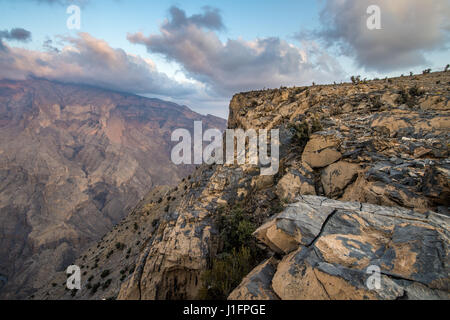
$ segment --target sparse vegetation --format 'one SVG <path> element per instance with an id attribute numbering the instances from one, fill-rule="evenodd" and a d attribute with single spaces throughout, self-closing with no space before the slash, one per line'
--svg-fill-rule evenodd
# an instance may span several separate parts
<path id="1" fill-rule="evenodd" d="M 112 281 L 112 279 L 108 279 L 104 284 L 103 282 L 102 288 L 103 290 L 107 289 L 110 285 Z"/>
<path id="2" fill-rule="evenodd" d="M 361 76 L 357 75 L 359 76 L 351 76 L 351 80 L 352 84 L 357 85 L 361 82 Z"/>
<path id="3" fill-rule="evenodd" d="M 240 282 L 253 268 L 253 261 L 251 252 L 249 248 L 243 247 L 237 251 L 234 247 L 231 253 L 223 253 L 219 258 L 214 259 L 211 270 L 207 270 L 204 274 L 202 278 L 204 282 L 204 287 L 200 290 L 199 297 L 201 299 L 216 300 L 225 300 L 234 288 L 238 286 Z"/>
<path id="4" fill-rule="evenodd" d="M 117 242 L 115 246 L 117 248 L 115 249 L 121 250 L 121 251 L 125 249 L 126 245 L 125 247 L 125 244 L 118 242 Z"/>
<path id="5" fill-rule="evenodd" d="M 110 274 L 110 270 L 106 269 L 108 270 L 104 270 L 101 274 L 101 278 L 105 278 Z"/>
<path id="6" fill-rule="evenodd" d="M 295 130 L 295 135 L 294 137 L 300 145 L 306 145 L 309 139 L 310 133 L 310 129 L 308 123 L 305 121 L 302 122 L 297 124 L 292 124 L 290 127 Z"/>
<path id="7" fill-rule="evenodd" d="M 203 286 L 199 294 L 199 299 L 226 299 L 229 294 L 256 265 L 261 261 L 262 255 L 261 249 L 259 249 L 252 235 L 256 228 L 250 217 L 239 205 L 229 210 L 224 209 L 220 210 L 218 219 L 216 224 L 220 232 L 220 238 L 223 249 L 211 262 L 211 268 L 202 275 Z"/>
<path id="8" fill-rule="evenodd" d="M 91 294 L 95 294 L 100 286 L 101 284 L 98 282 L 92 286 L 91 290 Z"/>
<path id="9" fill-rule="evenodd" d="M 318 116 L 316 115 L 312 118 L 311 129 L 311 133 L 313 133 L 318 132 L 323 130 L 323 127 Z"/>
<path id="10" fill-rule="evenodd" d="M 415 96 L 411 95 L 410 92 L 412 88 L 409 90 L 408 91 L 403 88 L 397 93 L 401 96 L 398 97 L 396 102 L 400 104 L 404 104 L 408 106 L 409 107 L 413 107 L 416 103 Z M 413 93 L 417 93 L 414 91 L 413 89 Z"/>

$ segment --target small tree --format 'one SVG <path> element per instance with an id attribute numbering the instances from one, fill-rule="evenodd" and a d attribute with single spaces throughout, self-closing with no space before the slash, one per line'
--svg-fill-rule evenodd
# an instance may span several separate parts
<path id="1" fill-rule="evenodd" d="M 444 71 L 447 72 L 450 67 L 450 64 L 447 64 Z"/>

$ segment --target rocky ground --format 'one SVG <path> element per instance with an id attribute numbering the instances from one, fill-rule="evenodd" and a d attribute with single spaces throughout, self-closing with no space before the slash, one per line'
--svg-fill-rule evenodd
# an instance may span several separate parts
<path id="1" fill-rule="evenodd" d="M 444 72 L 349 84 L 276 89 L 236 94 L 230 104 L 229 128 L 256 129 L 280 128 L 281 148 L 280 170 L 276 176 L 260 176 L 258 167 L 247 165 L 225 165 L 201 166 L 194 174 L 161 196 L 151 194 L 120 224 L 74 262 L 84 269 L 81 290 L 71 292 L 65 289 L 65 273 L 56 274 L 54 282 L 41 289 L 34 297 L 40 299 L 190 299 L 199 298 L 268 299 L 449 299 L 449 198 L 450 72 Z M 373 267 L 380 268 L 380 288 L 370 288 L 367 284 Z"/>

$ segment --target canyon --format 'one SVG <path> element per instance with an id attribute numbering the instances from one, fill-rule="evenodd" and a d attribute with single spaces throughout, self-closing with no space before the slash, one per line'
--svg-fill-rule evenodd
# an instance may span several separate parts
<path id="1" fill-rule="evenodd" d="M 48 282 L 53 273 L 66 269 L 68 263 L 91 244 L 97 241 L 132 210 L 151 188 L 161 185 L 173 185 L 193 170 L 194 166 L 175 166 L 170 160 L 171 143 L 169 134 L 177 128 L 184 127 L 193 130 L 193 121 L 202 121 L 206 128 L 225 129 L 225 120 L 212 116 L 203 116 L 175 103 L 82 85 L 61 83 L 42 79 L 32 79 L 24 81 L 0 81 L 0 299 L 23 299 Z"/>

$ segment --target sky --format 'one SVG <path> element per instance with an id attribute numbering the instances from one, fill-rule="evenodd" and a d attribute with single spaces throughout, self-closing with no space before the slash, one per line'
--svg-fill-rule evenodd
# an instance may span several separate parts
<path id="1" fill-rule="evenodd" d="M 185 105 L 202 114 L 210 114 L 227 118 L 230 98 L 237 92 L 284 86 L 297 86 L 348 81 L 353 74 L 369 79 L 420 72 L 425 69 L 442 70 L 449 61 L 450 13 L 450 0 L 245 0 L 187 0 L 183 1 L 141 0 L 0 0 L 0 79 L 22 80 L 31 76 L 66 82 L 81 83 L 163 99 Z M 66 12 L 71 5 L 76 5 L 79 10 L 79 28 L 73 23 L 74 11 Z M 380 23 L 375 29 L 368 27 L 367 20 Z M 379 13 L 367 9 L 376 4 Z"/>

